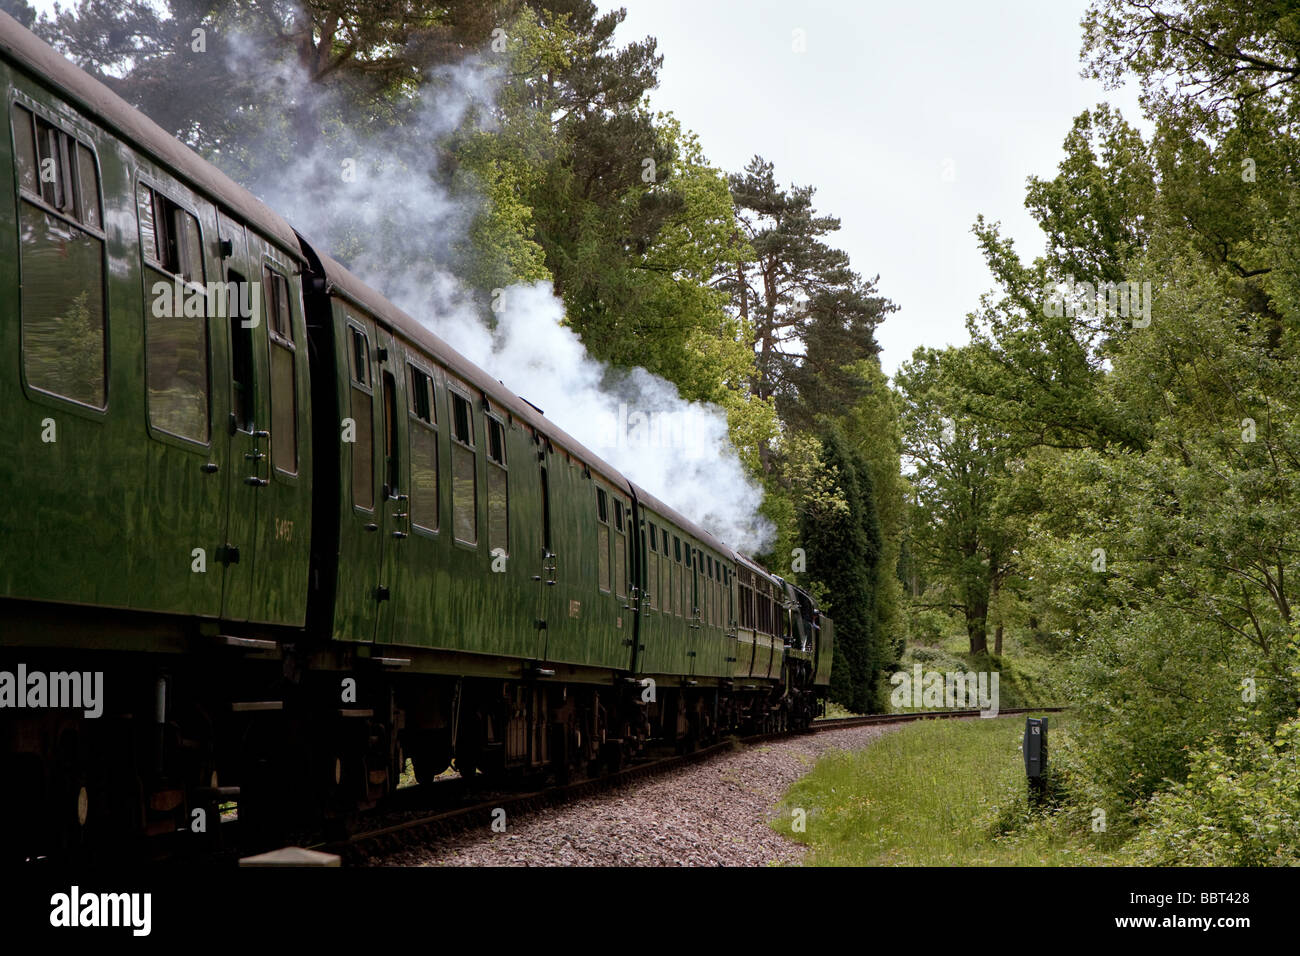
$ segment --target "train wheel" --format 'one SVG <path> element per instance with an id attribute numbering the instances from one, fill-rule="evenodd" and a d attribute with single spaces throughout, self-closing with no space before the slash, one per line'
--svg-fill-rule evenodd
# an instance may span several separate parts
<path id="1" fill-rule="evenodd" d="M 475 776 L 477 768 L 475 754 L 468 751 L 457 753 L 454 760 L 455 768 L 462 777 L 467 779 L 471 779 Z"/>
<path id="2" fill-rule="evenodd" d="M 602 762 L 604 768 L 607 772 L 612 774 L 620 772 L 624 765 L 624 748 L 621 740 L 608 740 L 603 747 Z"/>
<path id="3" fill-rule="evenodd" d="M 407 736 L 406 748 L 410 754 L 417 783 L 422 786 L 431 785 L 437 777 L 447 770 L 451 763 L 451 751 L 448 732 L 420 731 Z"/>

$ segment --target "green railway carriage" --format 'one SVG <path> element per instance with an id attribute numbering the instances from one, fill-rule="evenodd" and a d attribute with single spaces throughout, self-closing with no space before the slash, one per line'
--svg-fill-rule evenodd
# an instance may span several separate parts
<path id="1" fill-rule="evenodd" d="M 609 673 L 632 668 L 635 613 L 629 602 L 637 555 L 629 540 L 634 496 L 626 480 L 407 315 L 374 293 L 330 258 L 316 252 L 307 311 L 320 316 L 312 328 L 313 343 L 333 368 L 315 379 L 316 443 L 337 494 L 322 495 L 321 506 L 334 509 L 316 523 L 337 526 L 337 540 L 321 539 L 316 565 L 333 572 L 314 600 L 323 625 L 335 639 L 483 656 L 476 664 L 462 657 L 462 666 L 513 677 L 545 663 L 592 669 L 587 679 L 607 681 Z"/>
<path id="2" fill-rule="evenodd" d="M 0 442 L 0 852 L 29 854 L 124 836 L 193 834 L 193 816 L 235 798 L 245 837 L 269 839 L 291 819 L 341 817 L 390 793 L 409 756 L 422 783 L 453 763 L 464 777 L 548 771 L 561 778 L 597 763 L 616 764 L 653 741 L 687 747 L 731 729 L 806 725 L 829 679 L 831 628 L 806 595 L 734 551 L 625 477 L 305 239 L 282 218 L 2 13 L 0 20 Z M 102 676 L 95 716 L 45 700 L 11 711 L 2 690 L 8 673 Z"/>
<path id="3" fill-rule="evenodd" d="M 309 366 L 295 352 L 307 341 L 298 291 L 300 255 L 293 232 L 279 217 L 183 148 L 157 149 L 164 134 L 137 113 L 96 93 L 82 74 L 28 34 L 9 30 L 3 62 L 5 133 L 0 142 L 0 342 L 15 374 L 0 376 L 4 439 L 10 451 L 0 461 L 6 558 L 0 564 L 0 593 L 8 597 L 291 625 L 303 624 L 310 528 L 311 448 L 304 428 Z M 184 313 L 186 303 L 204 304 L 206 284 L 264 279 L 259 285 L 271 299 L 250 304 L 269 321 L 256 323 Z"/>
<path id="4" fill-rule="evenodd" d="M 640 648 L 637 663 L 638 672 L 661 681 L 666 679 L 717 680 L 730 677 L 729 662 L 734 656 L 734 633 L 730 583 L 736 557 L 730 549 L 647 492 L 637 487 L 639 564 L 646 570 L 638 584 L 642 610 Z"/>

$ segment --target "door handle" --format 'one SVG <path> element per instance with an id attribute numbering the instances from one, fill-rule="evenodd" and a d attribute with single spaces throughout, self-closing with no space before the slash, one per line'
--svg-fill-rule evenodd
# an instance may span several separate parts
<path id="1" fill-rule="evenodd" d="M 219 466 L 217 463 L 209 462 L 199 466 L 204 473 L 210 474 L 219 472 Z"/>

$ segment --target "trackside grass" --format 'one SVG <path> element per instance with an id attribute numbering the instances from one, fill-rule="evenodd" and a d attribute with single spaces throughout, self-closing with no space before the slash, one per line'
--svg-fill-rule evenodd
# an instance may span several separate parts
<path id="1" fill-rule="evenodd" d="M 1028 816 L 1023 761 L 1020 746 L 1025 716 L 988 719 L 917 722 L 886 734 L 860 752 L 830 751 L 788 791 L 772 827 L 811 847 L 807 862 L 813 865 L 1011 865 L 1106 865 L 1118 862 L 1092 839 L 1064 827 L 1049 813 Z M 805 832 L 796 832 L 797 809 L 805 811 Z M 1052 730 L 1064 723 L 1061 715 L 1052 715 Z"/>

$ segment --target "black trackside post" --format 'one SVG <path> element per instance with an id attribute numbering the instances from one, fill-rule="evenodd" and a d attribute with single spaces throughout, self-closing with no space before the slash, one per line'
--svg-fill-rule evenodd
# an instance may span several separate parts
<path id="1" fill-rule="evenodd" d="M 1028 798 L 1031 806 L 1040 805 L 1043 801 L 1045 794 L 1048 751 L 1047 747 L 1048 717 L 1037 718 L 1027 718 L 1023 741 L 1023 752 L 1028 784 Z"/>

